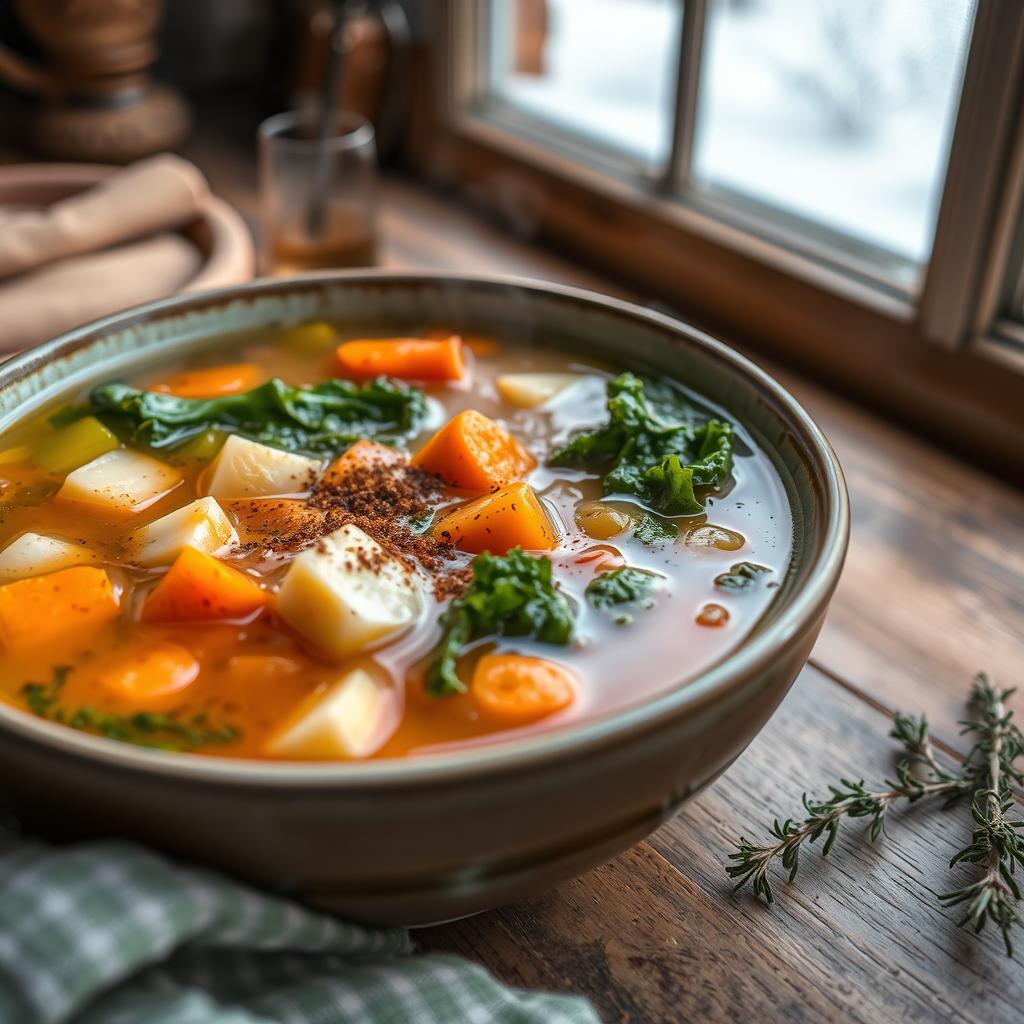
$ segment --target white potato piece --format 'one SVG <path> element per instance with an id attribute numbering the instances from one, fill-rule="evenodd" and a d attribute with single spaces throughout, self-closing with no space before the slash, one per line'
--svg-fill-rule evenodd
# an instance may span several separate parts
<path id="1" fill-rule="evenodd" d="M 272 736 L 266 745 L 266 752 L 276 756 L 317 760 L 366 757 L 380 747 L 398 719 L 397 698 L 393 688 L 378 669 L 357 667 L 349 670 L 323 692 L 311 694 Z"/>
<path id="2" fill-rule="evenodd" d="M 185 546 L 189 546 L 211 555 L 238 543 L 238 536 L 228 516 L 213 497 L 206 497 L 197 500 L 145 526 L 133 535 L 136 561 L 145 566 L 169 564 L 175 560 Z"/>
<path id="3" fill-rule="evenodd" d="M 384 641 L 414 623 L 421 611 L 423 601 L 422 588 L 415 574 L 389 555 L 371 538 L 356 526 L 349 524 L 330 534 L 296 557 L 283 580 L 275 602 L 277 613 L 313 646 L 326 655 L 339 660 Z"/>
<path id="4" fill-rule="evenodd" d="M 142 511 L 168 493 L 182 482 L 183 476 L 175 469 L 147 455 L 127 449 L 117 449 L 106 453 L 71 472 L 66 478 L 56 498 L 88 507 L 91 511 L 128 515 Z"/>
<path id="5" fill-rule="evenodd" d="M 0 578 L 5 582 L 50 573 L 76 565 L 95 561 L 95 554 L 82 544 L 32 532 L 28 532 L 20 536 L 0 552 Z"/>
<path id="6" fill-rule="evenodd" d="M 495 383 L 500 395 L 507 401 L 522 408 L 533 408 L 543 404 L 581 379 L 581 375 L 569 373 L 515 373 L 498 376 Z"/>
<path id="7" fill-rule="evenodd" d="M 291 495 L 308 491 L 319 474 L 323 464 L 318 460 L 273 448 L 232 434 L 227 439 L 209 469 L 208 483 L 205 489 L 209 495 L 222 500 Z"/>

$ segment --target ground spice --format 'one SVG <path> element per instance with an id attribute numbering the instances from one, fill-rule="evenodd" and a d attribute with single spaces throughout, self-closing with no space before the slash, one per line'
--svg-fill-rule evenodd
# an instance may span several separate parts
<path id="1" fill-rule="evenodd" d="M 344 468 L 344 472 L 327 471 L 313 489 L 307 502 L 290 499 L 252 501 L 233 508 L 248 529 L 266 538 L 265 545 L 283 553 L 297 552 L 314 544 L 322 538 L 349 523 L 357 526 L 406 567 L 420 567 L 431 578 L 438 601 L 464 590 L 472 573 L 464 557 L 450 542 L 436 539 L 429 531 L 421 532 L 408 524 L 428 515 L 444 496 L 443 484 L 431 474 L 407 464 L 404 457 L 390 451 L 386 457 L 372 453 Z M 363 568 L 377 569 L 372 552 L 360 551 L 355 554 Z M 250 550 L 263 545 L 257 541 L 244 546 Z"/>

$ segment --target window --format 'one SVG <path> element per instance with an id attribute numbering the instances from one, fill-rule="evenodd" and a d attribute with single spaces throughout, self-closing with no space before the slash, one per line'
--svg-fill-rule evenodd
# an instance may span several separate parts
<path id="1" fill-rule="evenodd" d="M 721 188 L 786 213 L 917 266 L 927 262 L 962 79 L 963 60 L 974 8 L 972 0 L 736 0 L 712 5 L 707 25 L 694 168 L 695 181 L 701 188 Z"/>
<path id="2" fill-rule="evenodd" d="M 676 65 L 683 10 L 678 0 L 558 0 L 537 3 L 529 1 L 493 4 L 490 22 L 490 96 L 495 100 L 556 128 L 635 157 L 653 167 L 665 163 L 671 146 Z"/>
<path id="3" fill-rule="evenodd" d="M 1019 0 L 442 0 L 434 57 L 441 77 L 422 164 L 510 218 L 519 231 L 540 230 L 705 324 L 800 363 L 948 437 L 968 432 L 948 415 L 951 391 L 980 434 L 998 429 L 1004 449 L 1024 450 L 1024 338 L 1024 219 L 1024 3 Z"/>

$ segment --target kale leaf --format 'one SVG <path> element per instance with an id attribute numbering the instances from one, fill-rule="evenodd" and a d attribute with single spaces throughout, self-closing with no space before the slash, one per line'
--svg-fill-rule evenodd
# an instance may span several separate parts
<path id="1" fill-rule="evenodd" d="M 608 467 L 603 484 L 603 494 L 631 494 L 658 512 L 668 516 L 697 515 L 704 509 L 695 492 L 695 487 L 721 487 L 732 468 L 732 426 L 728 422 L 711 419 L 695 426 L 693 414 L 677 400 L 647 394 L 656 386 L 628 372 L 607 383 L 609 421 L 596 430 L 578 434 L 548 457 L 548 465 L 596 469 Z"/>
<path id="2" fill-rule="evenodd" d="M 745 561 L 734 564 L 727 573 L 720 574 L 714 578 L 715 585 L 723 589 L 736 591 L 746 589 L 758 582 L 761 576 L 771 572 L 769 568 L 749 561 Z"/>
<path id="3" fill-rule="evenodd" d="M 101 385 L 90 393 L 91 411 L 107 419 L 131 440 L 154 449 L 174 448 L 207 429 L 218 429 L 288 451 L 323 457 L 335 454 L 361 438 L 372 438 L 387 443 L 415 433 L 426 417 L 426 402 L 423 392 L 392 379 L 381 377 L 362 385 L 332 378 L 309 388 L 289 386 L 277 377 L 247 392 L 210 399 L 192 399 L 139 390 L 117 382 Z"/>
<path id="4" fill-rule="evenodd" d="M 546 558 L 527 554 L 515 547 L 502 557 L 485 552 L 479 555 L 473 563 L 473 577 L 468 590 L 462 597 L 453 601 L 440 620 L 445 634 L 434 652 L 426 677 L 426 691 L 438 697 L 463 692 L 467 689 L 456 673 L 456 662 L 466 645 L 475 640 L 491 636 L 527 636 L 549 644 L 566 645 L 572 637 L 574 619 L 572 608 L 553 582 L 551 562 Z"/>
<path id="5" fill-rule="evenodd" d="M 645 513 L 634 521 L 633 534 L 641 543 L 650 546 L 674 541 L 678 536 L 679 530 L 675 523 L 663 520 L 650 514 Z"/>
<path id="6" fill-rule="evenodd" d="M 628 566 L 624 566 L 598 574 L 586 587 L 585 596 L 593 608 L 603 611 L 613 610 L 619 606 L 646 603 L 658 578 L 657 574 L 646 570 Z"/>

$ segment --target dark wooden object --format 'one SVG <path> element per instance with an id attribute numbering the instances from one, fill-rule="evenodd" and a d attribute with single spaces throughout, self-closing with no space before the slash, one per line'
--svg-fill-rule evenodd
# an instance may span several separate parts
<path id="1" fill-rule="evenodd" d="M 770 912 L 746 895 L 732 895 L 722 865 L 730 844 L 742 831 L 759 838 L 772 815 L 797 812 L 800 794 L 836 772 L 881 778 L 892 770 L 891 710 L 925 711 L 946 751 L 964 751 L 955 723 L 973 671 L 984 667 L 1003 685 L 1019 684 L 1024 644 L 1024 495 L 821 389 L 773 367 L 829 434 L 847 474 L 855 519 L 848 563 L 812 661 L 766 730 L 720 781 L 649 840 L 613 862 L 534 900 L 417 934 L 422 948 L 466 954 L 511 983 L 586 994 L 607 1022 L 745 1021 L 1018 1022 L 1024 1002 L 1024 965 L 1006 960 L 996 933 L 977 940 L 956 927 L 956 912 L 938 909 L 934 896 L 967 877 L 946 867 L 955 846 L 946 833 L 965 834 L 967 814 L 917 806 L 895 817 L 888 837 L 870 847 L 855 824 L 825 863 L 813 852 L 796 887 L 780 886 L 780 902 Z M 622 294 L 622 288 L 530 245 L 513 241 L 480 219 L 405 181 L 386 179 L 382 189 L 382 262 L 387 266 L 533 275 Z M 218 191 L 252 217 L 256 210 L 254 167 L 246 152 L 198 142 L 192 152 Z"/>
<path id="2" fill-rule="evenodd" d="M 0 78 L 13 86 L 40 95 L 42 101 L 33 118 L 31 132 L 32 146 L 41 153 L 66 160 L 123 163 L 179 145 L 189 128 L 189 114 L 179 94 L 148 79 L 148 69 L 157 56 L 156 32 L 163 5 L 162 0 L 16 0 L 15 6 L 26 27 L 41 44 L 47 57 L 44 66 L 34 66 L 0 44 Z"/>

